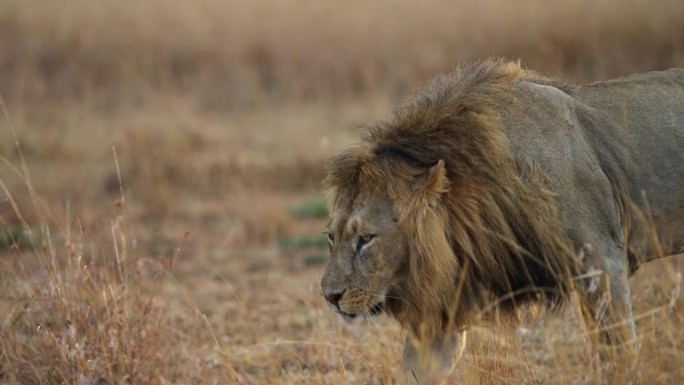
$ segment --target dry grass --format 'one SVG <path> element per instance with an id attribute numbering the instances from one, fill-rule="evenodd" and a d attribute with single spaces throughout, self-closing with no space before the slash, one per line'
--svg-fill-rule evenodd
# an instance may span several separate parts
<path id="1" fill-rule="evenodd" d="M 401 355 L 401 330 L 386 318 L 357 329 L 342 328 L 318 295 L 325 252 L 316 247 L 315 238 L 323 226 L 321 218 L 299 218 L 291 209 L 318 201 L 323 160 L 356 138 L 358 126 L 386 115 L 395 101 L 420 81 L 462 62 L 494 55 L 521 58 L 528 67 L 573 81 L 585 81 L 674 66 L 684 66 L 684 4 L 680 1 L 509 1 L 350 2 L 282 1 L 278 2 L 168 1 L 5 0 L 0 5 L 0 95 L 7 110 L 0 121 L 0 384 L 144 384 L 191 383 L 290 384 L 391 383 Z M 595 362 L 570 312 L 507 331 L 476 329 L 454 381 L 488 384 L 599 384 Z M 684 383 L 684 305 L 677 273 L 684 270 L 681 262 L 663 261 L 638 274 L 632 282 L 642 348 L 636 384 Z"/>
<path id="2" fill-rule="evenodd" d="M 383 0 L 371 3 L 355 0 L 342 5 L 334 2 L 287 0 L 272 4 L 265 2 L 226 2 L 218 0 L 159 2 L 151 0 L 104 1 L 68 0 L 57 3 L 46 0 L 6 0 L 0 6 L 0 67 L 7 100 L 22 100 L 49 97 L 97 97 L 94 103 L 121 104 L 131 103 L 120 96 L 140 97 L 157 89 L 188 93 L 202 106 L 216 108 L 251 105 L 267 100 L 315 99 L 388 90 L 400 93 L 432 73 L 451 69 L 457 63 L 493 55 L 519 58 L 545 73 L 586 80 L 673 66 L 684 61 L 684 6 L 681 1 L 665 0 L 660 2 L 607 0 L 592 2 L 569 0 L 551 3 L 540 0 L 517 2 L 494 0 L 476 2 L 440 0 L 418 3 Z"/>

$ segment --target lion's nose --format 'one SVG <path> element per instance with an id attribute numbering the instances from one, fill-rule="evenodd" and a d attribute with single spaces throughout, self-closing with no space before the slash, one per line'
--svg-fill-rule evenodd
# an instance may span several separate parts
<path id="1" fill-rule="evenodd" d="M 343 295 L 345 291 L 341 291 L 343 292 L 337 292 L 329 293 L 324 295 L 325 299 L 331 304 L 339 308 L 339 302 Z"/>

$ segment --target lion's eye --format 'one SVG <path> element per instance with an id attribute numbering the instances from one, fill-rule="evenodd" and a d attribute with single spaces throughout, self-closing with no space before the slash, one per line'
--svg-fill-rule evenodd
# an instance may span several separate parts
<path id="1" fill-rule="evenodd" d="M 357 243 L 356 252 L 359 253 L 364 245 L 368 244 L 375 236 L 375 235 L 370 234 L 367 234 L 363 235 L 359 235 Z"/>
<path id="2" fill-rule="evenodd" d="M 326 232 L 328 242 L 331 247 L 334 245 L 334 237 L 330 232 Z"/>

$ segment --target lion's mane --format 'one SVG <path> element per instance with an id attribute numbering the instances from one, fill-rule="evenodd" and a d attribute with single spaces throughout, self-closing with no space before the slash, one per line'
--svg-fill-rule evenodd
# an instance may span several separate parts
<path id="1" fill-rule="evenodd" d="M 550 192 L 548 179 L 528 160 L 514 158 L 507 138 L 502 130 L 501 113 L 511 96 L 511 89 L 521 80 L 549 85 L 552 81 L 522 69 L 519 64 L 496 61 L 485 61 L 458 70 L 450 75 L 440 77 L 420 90 L 416 95 L 397 109 L 391 118 L 368 129 L 361 143 L 332 159 L 326 183 L 333 199 L 339 194 L 356 195 L 360 189 L 384 189 L 392 199 L 410 250 L 407 279 L 401 286 L 397 301 L 388 300 L 387 310 L 415 333 L 428 338 L 441 331 L 467 326 L 475 318 L 491 310 L 500 315 L 512 314 L 532 300 L 544 299 L 557 304 L 572 288 L 572 277 L 576 271 L 576 260 L 562 228 L 554 195 Z M 415 182 L 425 170 L 435 166 L 441 160 L 445 161 L 442 173 L 434 183 L 417 188 Z"/>

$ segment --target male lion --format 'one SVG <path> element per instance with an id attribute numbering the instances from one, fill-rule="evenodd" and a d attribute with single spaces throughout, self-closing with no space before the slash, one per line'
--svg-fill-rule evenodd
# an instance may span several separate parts
<path id="1" fill-rule="evenodd" d="M 332 308 L 346 321 L 386 312 L 409 330 L 402 361 L 409 382 L 434 383 L 450 372 L 463 351 L 466 331 L 475 321 L 516 314 L 534 301 L 556 306 L 579 291 L 588 327 L 599 330 L 608 347 L 636 340 L 627 278 L 642 264 L 656 257 L 684 252 L 684 69 L 654 72 L 582 86 L 568 86 L 522 69 L 518 64 L 487 60 L 435 79 L 399 108 L 389 120 L 369 129 L 362 142 L 331 159 L 326 182 L 330 195 L 331 214 L 327 231 L 332 256 L 321 282 L 322 292 Z M 611 358 L 617 349 L 604 349 Z"/>

